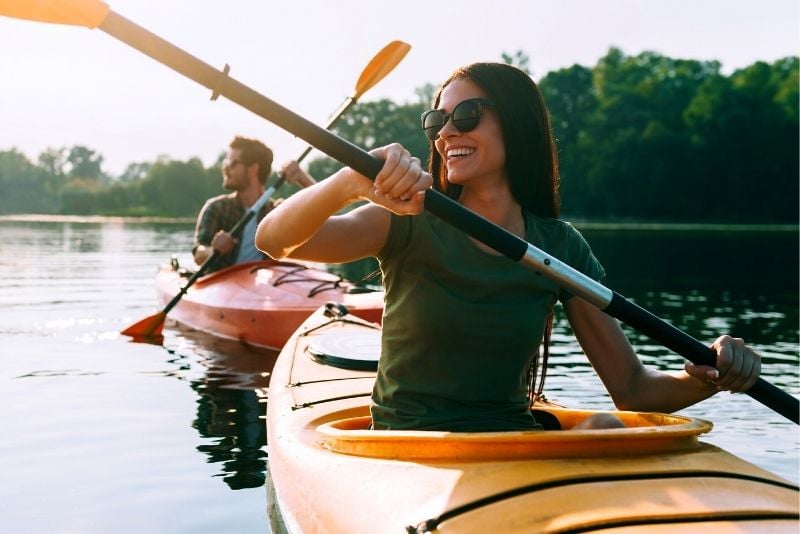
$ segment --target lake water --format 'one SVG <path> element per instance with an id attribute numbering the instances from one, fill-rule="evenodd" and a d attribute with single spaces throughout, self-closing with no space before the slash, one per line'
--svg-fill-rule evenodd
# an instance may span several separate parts
<path id="1" fill-rule="evenodd" d="M 269 373 L 276 354 L 182 329 L 168 322 L 163 346 L 133 343 L 118 331 L 155 311 L 155 269 L 175 254 L 188 266 L 192 224 L 134 223 L 117 220 L 0 220 L 0 425 L 7 433 L 0 443 L 0 522 L 4 531 L 33 533 L 180 532 L 266 532 L 265 449 L 264 414 Z M 583 231 L 609 272 L 607 285 L 705 342 L 726 331 L 745 338 L 763 354 L 765 379 L 796 396 L 800 390 L 798 359 L 798 232 L 623 231 L 609 228 Z M 715 429 L 702 438 L 797 483 L 798 479 L 798 428 L 745 395 L 721 394 L 682 413 L 714 421 Z M 611 408 L 610 401 L 572 338 L 562 318 L 558 318 L 546 389 L 549 399 L 575 407 Z M 684 361 L 631 330 L 629 334 L 639 354 L 651 367 L 680 369 Z"/>

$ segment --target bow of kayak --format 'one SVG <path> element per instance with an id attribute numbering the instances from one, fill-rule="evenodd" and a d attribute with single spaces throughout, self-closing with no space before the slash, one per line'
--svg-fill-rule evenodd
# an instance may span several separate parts
<path id="1" fill-rule="evenodd" d="M 185 326 L 221 337 L 275 350 L 279 350 L 309 315 L 326 302 L 333 301 L 347 306 L 353 314 L 372 322 L 380 322 L 383 308 L 383 292 L 365 290 L 335 274 L 305 264 L 265 260 L 238 264 L 199 278 L 170 313 L 170 317 Z M 161 266 L 156 278 L 156 287 L 159 301 L 165 305 L 179 292 L 186 278 L 174 265 Z"/>
<path id="2" fill-rule="evenodd" d="M 569 430 L 576 423 L 597 412 L 537 405 L 540 415 L 554 420 L 563 430 L 519 432 L 471 433 L 369 430 L 369 402 L 379 350 L 379 327 L 351 316 L 337 316 L 337 308 L 326 307 L 311 315 L 285 346 L 274 367 L 270 385 L 267 420 L 273 528 L 297 532 L 566 532 L 601 530 L 619 532 L 798 532 L 798 487 L 723 450 L 700 441 L 697 437 L 711 429 L 711 423 L 693 418 L 654 413 L 616 412 L 627 428 L 603 430 Z"/>

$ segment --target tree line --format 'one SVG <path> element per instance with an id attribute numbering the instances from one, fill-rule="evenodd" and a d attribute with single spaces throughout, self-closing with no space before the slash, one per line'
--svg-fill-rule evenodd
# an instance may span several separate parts
<path id="1" fill-rule="evenodd" d="M 559 153 L 563 214 L 568 219 L 680 222 L 797 223 L 800 174 L 798 108 L 800 61 L 795 55 L 770 63 L 758 62 L 725 76 L 718 61 L 674 59 L 649 51 L 631 57 L 613 47 L 592 67 L 574 66 L 547 73 L 538 81 L 550 110 Z M 0 151 L 0 214 L 21 213 L 174 216 L 195 216 L 206 199 L 221 192 L 221 156 L 208 168 L 197 158 L 179 162 L 165 157 L 153 162 L 131 163 L 121 176 L 109 177 L 102 172 L 102 155 L 84 146 L 47 150 L 34 163 L 16 149 Z M 366 149 L 398 141 L 424 162 L 428 156 L 428 142 L 419 129 L 419 116 L 430 104 L 435 86 L 427 84 L 417 89 L 414 101 L 399 103 L 386 99 L 356 104 L 334 128 L 335 133 Z M 320 180 L 341 166 L 325 156 L 310 161 L 309 172 Z M 528 56 L 520 51 L 502 58 L 530 73 Z"/>

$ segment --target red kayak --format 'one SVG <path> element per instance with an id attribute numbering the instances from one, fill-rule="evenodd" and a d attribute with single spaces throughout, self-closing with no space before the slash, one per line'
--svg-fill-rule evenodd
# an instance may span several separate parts
<path id="1" fill-rule="evenodd" d="M 253 345 L 279 350 L 309 315 L 321 306 L 331 301 L 345 305 L 350 312 L 370 322 L 380 323 L 383 309 L 383 292 L 357 286 L 335 274 L 305 264 L 265 260 L 238 264 L 199 278 L 170 312 L 169 317 L 186 326 L 224 338 L 238 340 Z M 156 286 L 160 302 L 165 305 L 177 294 L 189 275 L 174 264 L 161 267 L 156 278 Z"/>

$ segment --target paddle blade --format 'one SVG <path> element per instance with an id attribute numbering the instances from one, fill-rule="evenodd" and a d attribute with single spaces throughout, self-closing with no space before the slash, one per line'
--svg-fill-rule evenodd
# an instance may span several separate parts
<path id="1" fill-rule="evenodd" d="M 381 50 L 370 62 L 362 73 L 357 82 L 355 92 L 352 98 L 356 100 L 364 93 L 375 85 L 393 70 L 405 56 L 411 48 L 409 44 L 401 41 L 392 41 Z"/>
<path id="2" fill-rule="evenodd" d="M 161 336 L 166 317 L 166 313 L 161 311 L 134 324 L 123 330 L 120 334 L 133 337 L 134 341 L 145 340 Z"/>
<path id="3" fill-rule="evenodd" d="M 0 15 L 15 18 L 35 21 L 87 27 L 94 28 L 100 25 L 106 17 L 109 11 L 109 6 L 98 0 L 0 0 Z"/>

